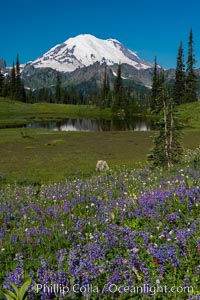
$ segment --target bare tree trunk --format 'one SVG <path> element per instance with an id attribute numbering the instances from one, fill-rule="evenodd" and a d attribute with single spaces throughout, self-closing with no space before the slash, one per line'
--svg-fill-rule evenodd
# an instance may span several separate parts
<path id="1" fill-rule="evenodd" d="M 169 144 L 170 160 L 170 167 L 174 166 L 173 165 L 172 158 L 172 149 L 173 135 L 174 119 L 172 111 L 171 110 L 170 117 L 170 133 Z"/>
<path id="2" fill-rule="evenodd" d="M 164 94 L 163 101 L 163 111 L 164 125 L 164 129 L 165 145 L 165 154 L 167 162 L 168 168 L 170 168 L 169 150 L 168 136 L 168 132 L 167 115 L 167 100 Z"/>

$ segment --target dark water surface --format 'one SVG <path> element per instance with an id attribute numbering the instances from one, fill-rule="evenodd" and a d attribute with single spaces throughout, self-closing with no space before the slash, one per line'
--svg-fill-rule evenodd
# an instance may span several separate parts
<path id="1" fill-rule="evenodd" d="M 58 121 L 52 121 L 37 123 L 30 123 L 24 126 L 25 128 L 38 129 L 45 129 L 53 131 L 83 131 L 90 132 L 113 131 L 132 131 L 130 130 L 137 131 L 147 131 L 155 129 L 155 127 L 152 121 L 138 117 L 130 120 L 102 120 L 80 119 L 65 119 Z"/>

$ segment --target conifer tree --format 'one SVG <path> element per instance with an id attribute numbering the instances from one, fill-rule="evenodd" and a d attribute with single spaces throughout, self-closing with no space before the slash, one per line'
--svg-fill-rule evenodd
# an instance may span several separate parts
<path id="1" fill-rule="evenodd" d="M 115 79 L 114 86 L 114 93 L 117 94 L 118 94 L 122 93 L 123 86 L 121 74 L 121 65 L 119 64 L 118 66 L 117 75 Z"/>
<path id="2" fill-rule="evenodd" d="M 180 43 L 180 45 L 178 51 L 177 59 L 177 63 L 175 76 L 174 91 L 174 100 L 176 104 L 180 104 L 184 102 L 185 94 L 185 73 L 184 56 L 184 52 L 182 44 L 182 40 Z"/>
<path id="3" fill-rule="evenodd" d="M 113 99 L 112 108 L 112 112 L 115 114 L 120 111 L 120 110 L 122 107 L 123 88 L 123 86 L 121 74 L 121 65 L 119 64 L 118 66 L 117 75 L 114 82 Z"/>
<path id="4" fill-rule="evenodd" d="M 157 87 L 156 88 L 157 90 L 155 94 L 154 104 L 154 108 L 153 112 L 156 114 L 159 114 L 162 109 L 163 105 L 163 103 L 160 97 L 159 96 L 160 92 L 160 88 L 164 85 L 165 81 L 165 77 L 164 70 L 162 67 L 158 73 L 157 71 L 157 85 L 156 83 Z"/>
<path id="5" fill-rule="evenodd" d="M 76 105 L 77 103 L 78 95 L 77 97 L 77 92 L 74 86 L 75 85 L 71 85 L 69 91 L 69 103 L 72 104 Z"/>
<path id="6" fill-rule="evenodd" d="M 14 62 L 13 63 L 11 71 L 10 83 L 9 86 L 10 84 L 9 90 L 10 88 L 10 95 L 12 99 L 15 99 L 16 91 L 16 74 Z"/>
<path id="7" fill-rule="evenodd" d="M 110 95 L 110 85 L 109 76 L 108 76 L 106 67 L 105 65 L 104 78 L 103 83 L 103 87 L 101 93 L 100 92 L 100 97 L 99 102 L 100 100 L 99 106 L 102 108 L 109 107 L 111 103 L 109 102 L 111 102 Z"/>
<path id="8" fill-rule="evenodd" d="M 4 76 L 1 71 L 1 68 L 0 71 L 0 96 L 3 96 L 4 94 Z"/>
<path id="9" fill-rule="evenodd" d="M 49 96 L 49 90 L 46 88 L 44 87 L 40 89 L 38 94 L 37 101 L 40 102 L 48 102 Z"/>
<path id="10" fill-rule="evenodd" d="M 190 31 L 188 45 L 188 57 L 187 61 L 186 78 L 186 85 L 185 102 L 190 102 L 197 101 L 197 94 L 196 77 L 194 69 L 195 62 L 196 64 L 195 58 L 193 46 L 194 42 L 193 41 L 193 35 L 192 28 Z"/>
<path id="11" fill-rule="evenodd" d="M 132 116 L 133 113 L 136 112 L 135 101 L 133 95 L 132 97 L 132 93 L 131 84 L 129 80 L 128 87 L 126 94 L 126 100 L 127 98 L 126 102 L 125 111 L 125 115 L 128 117 Z"/>
<path id="12" fill-rule="evenodd" d="M 100 103 L 100 107 L 102 108 L 106 107 L 107 90 L 107 78 L 106 65 L 105 67 L 104 76 L 103 83 L 103 87 L 101 92 Z"/>
<path id="13" fill-rule="evenodd" d="M 153 148 L 150 153 L 149 158 L 153 163 L 154 166 L 166 166 L 170 168 L 176 163 L 178 162 L 182 152 L 182 149 L 180 141 L 181 135 L 181 125 L 177 116 L 176 111 L 174 99 L 171 96 L 167 87 L 164 82 L 161 87 L 160 85 L 158 96 L 156 100 L 160 105 L 160 119 L 158 125 L 158 134 L 154 137 L 153 144 Z"/>
<path id="14" fill-rule="evenodd" d="M 10 96 L 11 98 L 11 89 L 10 91 L 11 85 L 11 77 L 9 74 L 5 77 L 7 78 L 4 78 L 4 83 L 3 96 L 5 97 Z"/>
<path id="15" fill-rule="evenodd" d="M 32 90 L 33 89 L 29 89 L 26 99 L 28 103 L 34 103 L 35 97 L 34 98 L 34 94 Z"/>
<path id="16" fill-rule="evenodd" d="M 16 75 L 15 82 L 15 93 L 14 98 L 17 100 L 25 102 L 26 101 L 26 97 L 23 83 L 21 79 L 20 66 L 19 60 L 19 56 L 17 54 L 16 62 L 16 66 L 15 71 Z"/>
<path id="17" fill-rule="evenodd" d="M 158 73 L 158 95 L 159 93 L 160 86 L 162 86 L 165 82 L 165 73 L 163 68 L 161 67 L 159 72 Z"/>
<path id="18" fill-rule="evenodd" d="M 157 58 L 155 56 L 154 62 L 154 66 L 152 82 L 151 96 L 150 103 L 150 108 L 151 112 L 154 112 L 156 108 L 156 100 L 158 95 L 159 85 L 159 78 L 157 62 Z"/>
<path id="19" fill-rule="evenodd" d="M 61 82 L 60 75 L 57 71 L 56 84 L 56 101 L 57 103 L 61 103 Z"/>
<path id="20" fill-rule="evenodd" d="M 17 100 L 21 100 L 21 80 L 20 69 L 19 58 L 17 54 L 16 63 L 16 73 L 15 88 L 15 99 Z"/>
<path id="21" fill-rule="evenodd" d="M 106 107 L 111 107 L 112 99 L 112 92 L 110 86 L 110 79 L 108 74 L 106 74 Z"/>

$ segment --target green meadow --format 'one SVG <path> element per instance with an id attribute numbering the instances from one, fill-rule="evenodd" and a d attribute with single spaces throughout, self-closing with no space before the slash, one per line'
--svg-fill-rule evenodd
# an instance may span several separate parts
<path id="1" fill-rule="evenodd" d="M 101 110 L 91 105 L 69 105 L 61 104 L 41 103 L 29 104 L 16 101 L 8 99 L 0 98 L 0 128 L 14 127 L 18 126 L 32 122 L 37 122 L 43 120 L 57 120 L 68 117 L 71 118 L 83 118 L 106 119 L 111 119 L 111 111 L 108 109 Z"/>
<path id="2" fill-rule="evenodd" d="M 70 175 L 88 175 L 94 173 L 97 160 L 102 159 L 107 161 L 110 167 L 123 166 L 137 167 L 141 163 L 146 163 L 146 158 L 152 143 L 153 131 L 141 132 L 128 131 L 124 132 L 120 131 L 102 132 L 57 132 L 35 129 L 9 128 L 30 122 L 36 122 L 40 120 L 48 120 L 59 119 L 69 117 L 77 117 L 99 119 L 109 119 L 111 114 L 109 110 L 102 110 L 98 109 L 93 106 L 81 106 L 50 104 L 27 104 L 8 100 L 0 99 L 0 141 L 0 179 L 1 183 L 20 182 L 39 182 L 58 181 L 63 179 Z M 184 149 L 194 149 L 200 145 L 200 136 L 199 132 L 200 124 L 199 116 L 200 110 L 200 102 L 183 105 L 180 107 L 179 112 L 182 120 L 186 126 L 184 131 L 183 142 Z"/>

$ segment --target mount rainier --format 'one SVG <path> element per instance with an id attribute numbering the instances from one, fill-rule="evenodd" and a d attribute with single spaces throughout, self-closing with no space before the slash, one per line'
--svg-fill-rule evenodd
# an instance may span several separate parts
<path id="1" fill-rule="evenodd" d="M 22 78 L 24 81 L 26 88 L 36 90 L 43 88 L 55 88 L 57 72 L 60 72 L 60 76 L 63 87 L 73 86 L 83 90 L 93 90 L 101 88 L 103 82 L 106 66 L 111 85 L 114 83 L 119 63 L 121 64 L 122 79 L 127 79 L 132 86 L 137 90 L 148 89 L 151 85 L 152 80 L 153 64 L 142 59 L 137 54 L 137 53 L 127 48 L 117 40 L 111 38 L 106 40 L 100 39 L 90 34 L 82 34 L 69 39 L 62 43 L 55 46 L 35 60 L 27 63 L 22 66 Z"/>
<path id="2" fill-rule="evenodd" d="M 137 54 L 127 48 L 121 43 L 115 39 L 109 39 L 105 40 L 97 38 L 95 36 L 88 34 L 82 34 L 72 38 L 70 38 L 64 42 L 55 46 L 47 52 L 32 62 L 26 64 L 35 68 L 51 68 L 60 72 L 72 72 L 79 68 L 87 67 L 97 62 L 101 64 L 105 63 L 109 66 L 116 64 L 127 64 L 137 69 L 138 70 L 152 68 L 152 63 L 147 62 L 139 58 Z"/>

